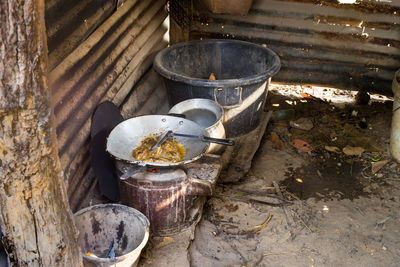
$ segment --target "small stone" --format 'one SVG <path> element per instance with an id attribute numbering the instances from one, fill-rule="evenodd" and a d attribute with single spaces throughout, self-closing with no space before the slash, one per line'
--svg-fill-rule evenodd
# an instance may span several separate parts
<path id="1" fill-rule="evenodd" d="M 384 246 L 382 246 L 382 249 L 385 251 L 388 249 Z"/>
<path id="2" fill-rule="evenodd" d="M 290 126 L 292 126 L 294 128 L 307 131 L 311 130 L 313 127 L 313 122 L 308 118 L 301 118 L 295 121 L 290 121 Z"/>

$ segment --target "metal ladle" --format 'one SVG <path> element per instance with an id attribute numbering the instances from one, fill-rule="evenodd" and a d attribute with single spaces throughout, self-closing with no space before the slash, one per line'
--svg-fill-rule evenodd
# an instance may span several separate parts
<path id="1" fill-rule="evenodd" d="M 236 143 L 233 140 L 213 138 L 201 135 L 195 135 L 176 133 L 171 130 L 169 130 L 162 135 L 158 141 L 150 150 L 151 151 L 153 150 L 159 146 L 164 142 L 166 141 L 169 136 L 175 136 L 198 139 L 204 142 L 209 142 L 232 146 Z M 128 178 L 134 174 L 138 172 L 142 172 L 146 169 L 145 165 L 139 166 L 134 166 L 127 170 L 119 179 L 124 180 Z"/>
<path id="2" fill-rule="evenodd" d="M 186 134 L 176 133 L 171 130 L 170 130 L 163 134 L 159 140 L 150 150 L 151 151 L 158 147 L 159 146 L 164 142 L 166 141 L 169 136 L 176 136 L 190 138 L 198 139 L 204 142 L 216 143 L 219 144 L 232 146 L 236 143 L 232 140 L 224 139 L 213 138 L 202 135 L 196 135 Z"/>

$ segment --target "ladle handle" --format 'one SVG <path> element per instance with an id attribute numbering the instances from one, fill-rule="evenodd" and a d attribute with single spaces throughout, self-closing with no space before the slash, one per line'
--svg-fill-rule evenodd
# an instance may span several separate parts
<path id="1" fill-rule="evenodd" d="M 204 142 L 208 142 L 220 144 L 225 145 L 232 146 L 236 143 L 232 140 L 224 139 L 210 138 L 212 137 L 194 135 L 177 133 L 173 132 L 172 133 L 171 135 L 183 137 L 200 139 L 200 140 Z"/>
<path id="2" fill-rule="evenodd" d="M 232 146 L 236 143 L 232 140 L 226 139 L 219 139 L 210 137 L 202 136 L 201 140 L 205 142 L 217 143 L 218 144 Z"/>
<path id="3" fill-rule="evenodd" d="M 132 175 L 140 172 L 144 172 L 146 169 L 146 167 L 144 166 L 134 166 L 130 168 L 127 171 L 121 175 L 120 178 L 121 180 L 125 180 L 132 176 Z"/>

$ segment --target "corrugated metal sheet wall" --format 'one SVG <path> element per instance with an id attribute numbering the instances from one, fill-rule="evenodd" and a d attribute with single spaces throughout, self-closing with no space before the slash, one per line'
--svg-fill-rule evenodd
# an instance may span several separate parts
<path id="1" fill-rule="evenodd" d="M 161 83 L 155 84 L 158 78 L 151 68 L 153 57 L 155 52 L 167 46 L 167 42 L 163 38 L 167 31 L 166 21 L 167 15 L 165 8 L 166 0 L 134 0 L 126 1 L 117 8 L 115 1 L 94 0 L 86 1 L 48 1 L 46 11 L 46 18 L 48 27 L 49 59 L 51 70 L 49 77 L 49 83 L 53 93 L 54 106 L 57 125 L 57 133 L 61 163 L 64 168 L 70 203 L 73 210 L 77 209 L 87 193 L 95 185 L 95 180 L 89 164 L 89 151 L 88 146 L 91 116 L 96 106 L 106 100 L 110 100 L 122 109 L 125 118 L 141 113 L 140 107 L 144 106 L 142 112 L 157 112 L 164 102 L 165 92 L 164 88 L 160 87 Z"/>
<path id="2" fill-rule="evenodd" d="M 171 11 L 172 20 L 178 24 L 187 35 L 186 39 L 229 38 L 247 40 L 265 45 L 279 54 L 282 62 L 282 70 L 274 77 L 274 81 L 320 84 L 332 86 L 340 88 L 371 91 L 391 95 L 391 83 L 395 72 L 400 66 L 400 0 L 383 1 L 359 0 L 354 4 L 341 4 L 336 1 L 312 0 L 255 0 L 249 13 L 245 16 L 238 16 L 215 14 L 211 13 L 200 1 L 181 1 L 171 0 L 178 4 L 171 4 L 176 10 Z M 182 26 L 182 22 L 190 21 L 189 25 Z M 175 42 L 174 35 L 171 35 L 171 42 Z M 176 24 L 171 23 L 171 27 Z"/>
<path id="3" fill-rule="evenodd" d="M 117 2 L 116 1 L 102 0 L 71 0 L 67 1 L 59 0 L 46 0 L 46 9 L 45 13 L 46 17 L 46 28 L 48 37 L 47 41 L 49 53 L 49 68 L 52 69 L 58 64 L 83 41 L 107 18 L 115 11 Z"/>

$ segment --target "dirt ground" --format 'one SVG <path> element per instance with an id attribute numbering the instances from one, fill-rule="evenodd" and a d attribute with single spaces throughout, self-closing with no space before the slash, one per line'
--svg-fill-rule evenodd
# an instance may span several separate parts
<path id="1" fill-rule="evenodd" d="M 271 85 L 265 110 L 274 110 L 274 115 L 263 138 L 262 144 L 253 160 L 252 169 L 238 183 L 218 184 L 215 194 L 207 201 L 202 218 L 194 233 L 194 238 L 188 249 L 188 258 L 192 266 L 399 266 L 400 258 L 400 188 L 399 165 L 390 157 L 389 146 L 392 100 L 382 96 L 372 95 L 368 104 L 355 104 L 355 92 L 303 86 Z"/>
<path id="2" fill-rule="evenodd" d="M 151 237 L 138 265 L 142 267 L 171 266 L 285 266 L 386 266 L 400 266 L 400 164 L 392 159 L 388 150 L 393 100 L 383 96 L 373 95 L 362 105 L 355 102 L 356 92 L 326 88 L 271 84 L 264 111 L 274 110 L 260 146 L 253 160 L 251 170 L 239 182 L 221 183 L 230 179 L 221 179 L 213 195 L 206 202 L 200 222 L 177 235 L 169 237 Z M 104 199 L 88 197 L 89 205 L 99 202 L 103 203 Z"/>

